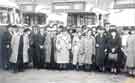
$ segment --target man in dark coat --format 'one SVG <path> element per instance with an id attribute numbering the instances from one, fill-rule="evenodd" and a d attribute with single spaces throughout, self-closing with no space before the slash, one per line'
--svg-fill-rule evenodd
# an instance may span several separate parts
<path id="1" fill-rule="evenodd" d="M 40 57 L 39 55 L 40 61 L 40 68 L 44 68 L 45 60 L 45 49 L 44 45 L 45 41 L 45 37 L 44 28 L 41 28 L 40 30 L 39 39 L 40 51 Z"/>
<path id="2" fill-rule="evenodd" d="M 12 26 L 9 25 L 7 28 L 8 28 L 8 31 L 4 32 L 2 39 L 2 55 L 3 57 L 2 58 L 3 62 L 2 60 L 3 64 L 3 68 L 5 69 L 9 69 L 10 65 L 9 64 L 9 58 L 11 54 L 11 45 L 12 31 Z"/>
<path id="3" fill-rule="evenodd" d="M 41 34 L 39 31 L 38 26 L 34 26 L 33 28 L 33 32 L 31 38 L 31 46 L 32 56 L 33 64 L 34 68 L 39 68 L 37 69 L 43 68 L 44 64 L 44 45 L 43 47 L 45 39 L 44 34 Z"/>
<path id="4" fill-rule="evenodd" d="M 106 47 L 105 49 L 106 45 L 105 42 L 104 29 L 103 28 L 99 28 L 98 31 L 98 35 L 96 37 L 96 64 L 99 70 L 100 71 L 104 71 L 104 65 L 105 55 L 105 51 Z"/>
<path id="5" fill-rule="evenodd" d="M 31 51 L 32 55 L 33 67 L 36 68 L 40 67 L 39 66 L 39 60 L 40 50 L 39 39 L 39 35 L 38 26 L 34 26 L 33 28 L 33 32 L 32 32 L 30 44 L 31 45 L 31 49 L 32 53 Z"/>

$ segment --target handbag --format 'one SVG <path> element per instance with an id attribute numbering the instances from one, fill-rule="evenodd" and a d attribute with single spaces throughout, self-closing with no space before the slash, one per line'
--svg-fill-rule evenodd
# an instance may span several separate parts
<path id="1" fill-rule="evenodd" d="M 118 57 L 118 54 L 116 53 L 109 53 L 108 57 L 110 61 L 111 60 L 117 61 Z"/>

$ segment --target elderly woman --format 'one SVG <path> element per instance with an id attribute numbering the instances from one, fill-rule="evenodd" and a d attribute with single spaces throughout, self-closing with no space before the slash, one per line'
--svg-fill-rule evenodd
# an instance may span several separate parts
<path id="1" fill-rule="evenodd" d="M 124 59 L 124 54 L 121 49 L 121 38 L 119 34 L 116 29 L 112 29 L 109 31 L 110 33 L 111 38 L 108 40 L 107 45 L 107 56 L 108 54 L 107 59 L 106 64 L 107 62 L 106 68 L 107 66 L 110 70 L 111 68 L 111 72 L 118 73 L 120 72 L 120 68 L 122 68 Z"/>
<path id="2" fill-rule="evenodd" d="M 128 35 L 127 44 L 127 48 L 126 49 L 127 53 L 126 51 L 127 58 L 126 65 L 128 72 L 129 75 L 133 76 L 134 75 L 135 63 L 135 34 L 130 33 L 129 37 Z"/>
<path id="3" fill-rule="evenodd" d="M 59 68 L 61 69 L 65 68 L 64 69 L 68 66 L 66 65 L 69 64 L 70 58 L 69 53 L 70 55 L 69 51 L 71 48 L 71 38 L 68 32 L 66 31 L 61 30 L 65 27 L 60 26 L 59 30 L 60 28 L 60 30 L 58 34 L 57 33 L 56 42 L 56 63 L 59 64 Z"/>

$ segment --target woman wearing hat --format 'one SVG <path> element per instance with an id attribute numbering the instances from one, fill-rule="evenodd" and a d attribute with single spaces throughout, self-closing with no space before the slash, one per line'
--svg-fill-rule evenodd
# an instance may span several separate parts
<path id="1" fill-rule="evenodd" d="M 68 32 L 67 31 L 63 31 L 63 28 L 65 27 L 61 26 L 60 26 L 59 30 L 60 28 L 60 30 L 58 34 L 57 33 L 56 42 L 56 63 L 59 64 L 60 69 L 64 69 L 63 68 L 65 69 L 67 67 L 67 63 L 68 65 L 70 60 L 70 56 L 69 53 L 70 55 L 69 51 L 71 48 L 71 38 Z"/>
<path id="2" fill-rule="evenodd" d="M 87 71 L 91 70 L 93 62 L 92 59 L 94 55 L 95 57 L 95 42 L 96 44 L 95 39 L 92 35 L 92 31 L 90 30 L 89 30 L 86 35 L 86 37 L 84 37 L 84 42 L 83 40 L 84 45 L 83 43 L 84 55 L 84 62 L 83 63 L 86 71 Z"/>
<path id="3" fill-rule="evenodd" d="M 132 31 L 128 33 L 130 34 L 129 35 L 127 39 L 126 53 L 127 57 L 126 66 L 128 74 L 131 76 L 135 76 L 134 74 L 135 64 L 135 35 Z"/>
<path id="4" fill-rule="evenodd" d="M 18 31 L 15 32 L 12 38 L 11 43 L 12 53 L 10 58 L 10 62 L 13 64 L 13 68 L 15 73 L 18 72 L 20 72 L 24 70 L 24 66 L 26 62 L 27 64 L 29 60 L 28 49 L 29 51 L 29 34 L 30 34 L 29 30 L 23 30 L 23 28 L 18 28 Z"/>
<path id="5" fill-rule="evenodd" d="M 118 73 L 120 72 L 120 67 L 121 69 L 123 64 L 124 58 L 124 54 L 121 49 L 121 38 L 119 34 L 116 29 L 110 29 L 109 33 L 110 31 L 110 39 L 108 39 L 107 46 L 107 58 L 106 65 L 107 63 L 106 67 L 112 70 L 111 71 L 111 72 Z"/>

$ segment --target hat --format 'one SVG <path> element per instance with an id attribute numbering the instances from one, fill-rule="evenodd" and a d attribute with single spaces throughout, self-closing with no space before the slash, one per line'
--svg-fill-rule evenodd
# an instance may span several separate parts
<path id="1" fill-rule="evenodd" d="M 82 25 L 82 29 L 83 29 L 88 26 L 85 25 Z"/>
<path id="2" fill-rule="evenodd" d="M 28 28 L 26 28 L 26 30 L 25 28 L 23 32 L 25 32 L 32 31 Z"/>
<path id="3" fill-rule="evenodd" d="M 64 29 L 64 26 L 60 25 L 59 28 Z"/>
<path id="4" fill-rule="evenodd" d="M 14 28 L 18 28 L 18 26 L 16 25 L 11 25 L 10 27 Z"/>
<path id="5" fill-rule="evenodd" d="M 106 30 L 104 28 L 100 27 L 101 28 L 97 28 L 97 30 Z"/>

